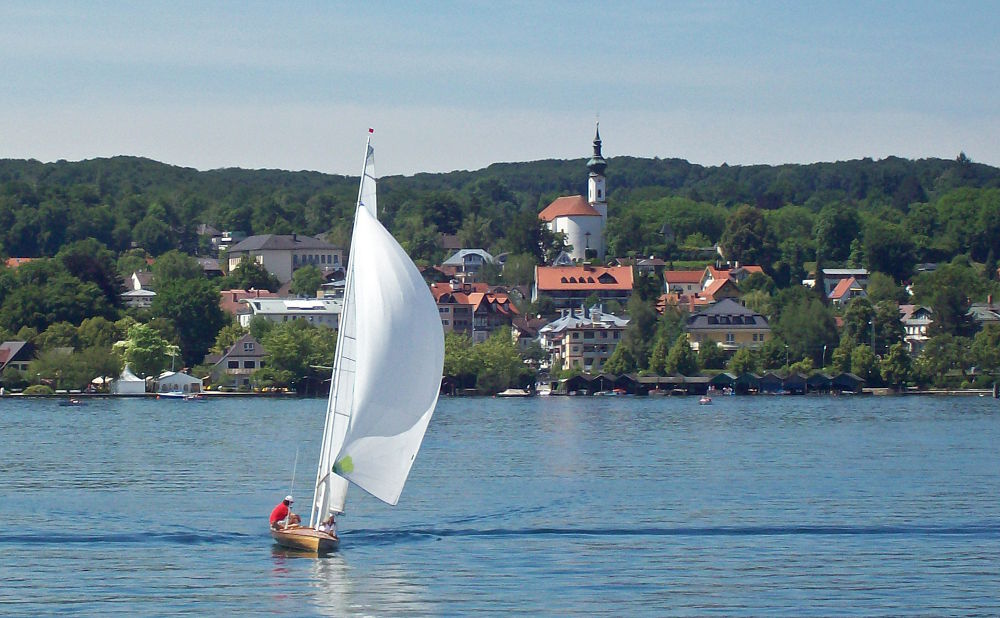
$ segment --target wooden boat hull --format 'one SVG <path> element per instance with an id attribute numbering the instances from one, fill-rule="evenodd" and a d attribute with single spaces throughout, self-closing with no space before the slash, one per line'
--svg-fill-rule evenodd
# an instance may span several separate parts
<path id="1" fill-rule="evenodd" d="M 271 529 L 271 536 L 277 544 L 290 549 L 319 553 L 325 553 L 338 550 L 339 544 L 339 538 L 330 534 L 306 527 L 295 527 L 282 530 Z"/>

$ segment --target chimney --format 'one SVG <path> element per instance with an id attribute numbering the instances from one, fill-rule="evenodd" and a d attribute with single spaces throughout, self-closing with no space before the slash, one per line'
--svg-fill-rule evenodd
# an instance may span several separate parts
<path id="1" fill-rule="evenodd" d="M 293 242 L 297 242 L 297 234 L 293 232 L 292 237 Z"/>

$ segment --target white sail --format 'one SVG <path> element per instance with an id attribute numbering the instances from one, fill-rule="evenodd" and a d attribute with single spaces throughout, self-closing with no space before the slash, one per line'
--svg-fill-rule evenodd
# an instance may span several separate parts
<path id="1" fill-rule="evenodd" d="M 443 339 L 436 304 L 414 264 L 387 230 L 378 222 L 373 150 L 369 139 L 360 187 L 346 280 L 344 306 L 338 333 L 337 349 L 310 521 L 312 527 L 331 512 L 344 512 L 348 479 L 385 502 L 396 504 L 436 404 L 444 358 Z"/>
<path id="2" fill-rule="evenodd" d="M 437 306 L 423 278 L 404 250 L 368 210 L 359 207 L 355 223 L 355 239 L 358 244 L 352 246 L 356 332 L 357 359 L 353 396 L 354 404 L 343 446 L 335 461 L 336 472 L 388 504 L 396 504 L 421 443 L 438 398 L 444 358 L 444 340 Z"/>

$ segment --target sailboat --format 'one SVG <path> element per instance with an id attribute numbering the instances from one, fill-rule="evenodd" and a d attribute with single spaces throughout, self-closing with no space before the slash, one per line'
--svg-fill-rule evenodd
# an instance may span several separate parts
<path id="1" fill-rule="evenodd" d="M 309 524 L 271 531 L 274 540 L 284 547 L 321 553 L 338 549 L 339 537 L 316 529 L 330 514 L 343 514 L 350 483 L 388 504 L 396 506 L 438 400 L 444 357 L 444 339 L 436 302 L 412 260 L 377 218 L 376 182 L 370 129 L 354 219 L 344 297 Z"/>

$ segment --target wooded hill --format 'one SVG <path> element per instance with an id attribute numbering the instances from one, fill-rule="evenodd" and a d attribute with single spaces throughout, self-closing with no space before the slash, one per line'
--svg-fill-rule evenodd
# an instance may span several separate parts
<path id="1" fill-rule="evenodd" d="M 611 158 L 607 171 L 609 198 L 608 255 L 655 255 L 682 260 L 685 248 L 721 243 L 729 258 L 760 263 L 777 275 L 778 285 L 797 275 L 803 263 L 820 258 L 825 266 L 853 263 L 905 279 L 916 262 L 948 260 L 964 253 L 982 264 L 1000 251 L 1000 169 L 972 162 L 963 153 L 953 160 L 870 159 L 803 165 L 706 167 L 678 159 Z M 131 156 L 75 162 L 0 161 L 0 255 L 22 257 L 52 256 L 68 243 L 92 236 L 116 253 L 137 245 L 155 256 L 175 248 L 193 253 L 207 249 L 196 237 L 197 224 L 207 223 L 221 230 L 242 230 L 249 234 L 280 233 L 328 234 L 329 240 L 347 246 L 358 178 L 312 172 L 229 169 L 198 171 Z M 558 195 L 586 193 L 587 167 L 584 159 L 495 164 L 481 170 L 382 178 L 379 187 L 380 217 L 417 259 L 432 264 L 446 257 L 438 245 L 438 232 L 458 234 L 464 246 L 539 255 L 536 213 Z M 659 234 L 664 223 L 670 224 L 674 239 Z"/>

